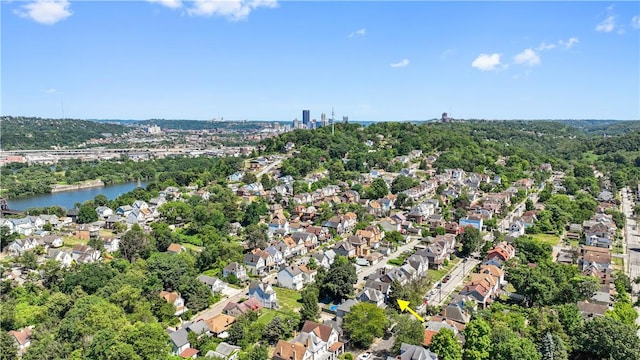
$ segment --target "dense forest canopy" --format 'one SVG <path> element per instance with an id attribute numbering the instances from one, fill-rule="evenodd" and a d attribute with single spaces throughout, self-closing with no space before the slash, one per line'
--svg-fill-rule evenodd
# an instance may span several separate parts
<path id="1" fill-rule="evenodd" d="M 50 149 L 54 147 L 65 148 L 77 146 L 91 139 L 105 138 L 104 134 L 121 135 L 131 130 L 123 125 L 100 123 L 86 120 L 66 119 L 47 119 L 28 117 L 1 116 L 0 121 L 0 133 L 2 137 L 0 144 L 1 150 L 15 150 Z"/>

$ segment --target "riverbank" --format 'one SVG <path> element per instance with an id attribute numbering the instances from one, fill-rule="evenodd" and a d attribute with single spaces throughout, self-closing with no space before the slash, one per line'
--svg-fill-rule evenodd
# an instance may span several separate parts
<path id="1" fill-rule="evenodd" d="M 97 179 L 99 180 L 94 180 L 86 182 L 81 184 L 65 185 L 53 185 L 51 189 L 51 193 L 55 193 L 69 191 L 73 191 L 78 190 L 105 186 L 104 181 Z"/>

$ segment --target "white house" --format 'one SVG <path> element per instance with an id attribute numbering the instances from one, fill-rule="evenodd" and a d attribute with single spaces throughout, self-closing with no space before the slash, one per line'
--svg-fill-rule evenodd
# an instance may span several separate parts
<path id="1" fill-rule="evenodd" d="M 160 291 L 160 297 L 164 298 L 167 302 L 175 306 L 176 309 L 175 316 L 179 316 L 188 310 L 184 303 L 184 300 L 178 292 L 174 292 Z"/>
<path id="2" fill-rule="evenodd" d="M 278 285 L 282 287 L 300 291 L 304 286 L 304 280 L 303 273 L 298 266 L 286 266 L 279 271 L 277 275 Z"/>

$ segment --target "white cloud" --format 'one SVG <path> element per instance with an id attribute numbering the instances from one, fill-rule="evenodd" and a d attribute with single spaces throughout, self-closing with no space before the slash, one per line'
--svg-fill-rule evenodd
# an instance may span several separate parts
<path id="1" fill-rule="evenodd" d="M 194 0 L 192 6 L 187 11 L 190 16 L 222 16 L 234 21 L 245 20 L 251 11 L 259 7 L 266 7 L 273 8 L 277 6 L 277 1 L 273 0 L 254 0 L 250 1 L 240 0 Z"/>
<path id="2" fill-rule="evenodd" d="M 153 3 L 157 3 L 163 6 L 173 9 L 177 9 L 182 7 L 182 0 L 147 0 L 148 2 Z"/>
<path id="3" fill-rule="evenodd" d="M 550 50 L 555 48 L 556 46 L 556 44 L 550 43 L 552 44 L 547 44 L 547 43 L 543 41 L 536 49 L 537 51 Z"/>
<path id="4" fill-rule="evenodd" d="M 23 18 L 29 18 L 39 23 L 47 25 L 51 25 L 67 18 L 73 14 L 70 10 L 70 3 L 66 0 L 37 0 L 22 6 L 21 10 L 15 9 L 14 13 Z"/>
<path id="5" fill-rule="evenodd" d="M 481 54 L 472 62 L 471 66 L 480 70 L 485 71 L 497 70 L 497 67 L 501 64 L 500 59 L 501 55 L 497 53 L 492 54 Z"/>
<path id="6" fill-rule="evenodd" d="M 523 64 L 528 66 L 532 66 L 540 64 L 540 58 L 538 54 L 532 49 L 528 48 L 514 57 L 514 62 L 517 64 Z"/>
<path id="7" fill-rule="evenodd" d="M 356 36 L 362 36 L 366 35 L 366 29 L 362 28 L 363 29 L 359 29 L 353 32 L 349 35 L 349 38 L 352 38 Z"/>
<path id="8" fill-rule="evenodd" d="M 394 63 L 389 64 L 390 67 L 395 68 L 400 68 L 408 66 L 410 62 L 409 60 L 405 58 L 406 59 L 401 60 L 400 62 Z"/>
<path id="9" fill-rule="evenodd" d="M 565 47 L 567 49 L 571 48 L 574 45 L 578 43 L 579 43 L 579 39 L 574 37 L 572 37 L 567 40 L 568 41 L 560 40 L 559 39 L 558 44 Z"/>
<path id="10" fill-rule="evenodd" d="M 614 30 L 616 25 L 615 20 L 615 16 L 611 15 L 607 17 L 607 18 L 597 25 L 595 30 L 599 32 L 604 32 L 608 33 L 613 31 Z"/>
<path id="11" fill-rule="evenodd" d="M 609 33 L 615 30 L 619 34 L 625 33 L 624 26 L 617 24 L 617 14 L 614 13 L 614 5 L 612 4 L 606 8 L 606 18 L 598 24 L 595 29 L 596 31 L 601 32 Z"/>
<path id="12" fill-rule="evenodd" d="M 636 16 L 638 15 L 634 16 L 633 17 L 631 21 L 631 26 L 635 29 L 640 29 L 640 16 Z"/>

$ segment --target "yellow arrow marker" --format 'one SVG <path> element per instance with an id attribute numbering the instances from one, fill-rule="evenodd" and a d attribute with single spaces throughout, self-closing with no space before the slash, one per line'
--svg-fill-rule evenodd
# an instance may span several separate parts
<path id="1" fill-rule="evenodd" d="M 412 309 L 409 306 L 409 301 L 402 300 L 398 299 L 397 301 L 401 311 L 403 311 L 407 310 L 413 315 L 421 322 L 422 322 L 426 321 L 418 314 Z"/>

